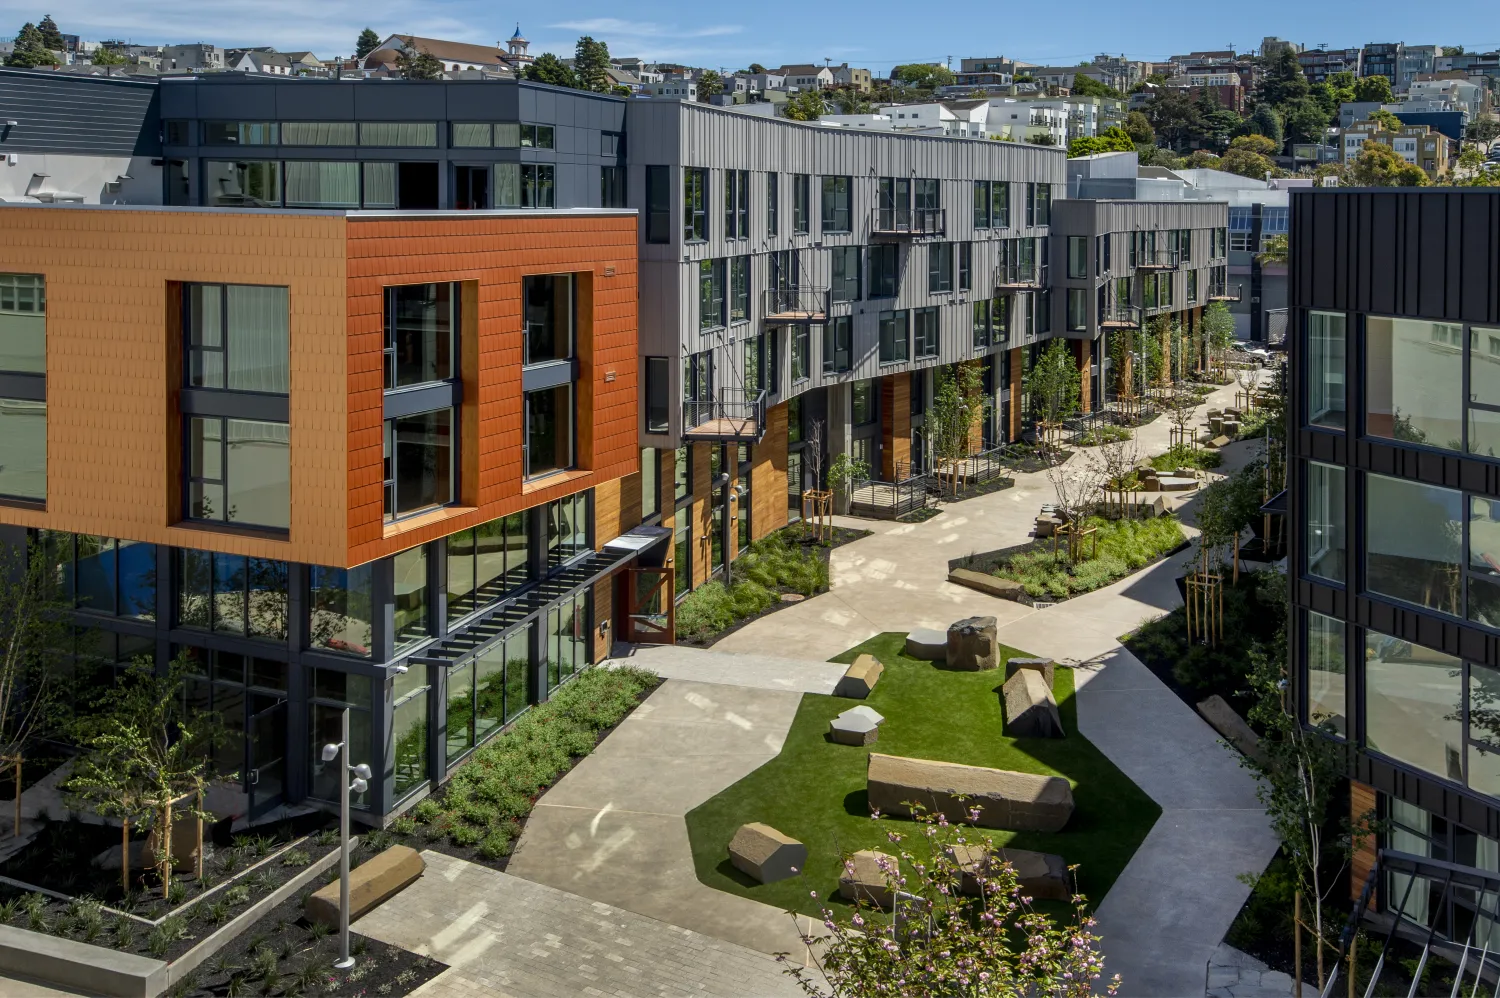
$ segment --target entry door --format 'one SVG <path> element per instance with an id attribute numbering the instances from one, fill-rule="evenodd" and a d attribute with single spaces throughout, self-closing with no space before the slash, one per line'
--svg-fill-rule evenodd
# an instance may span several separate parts
<path id="1" fill-rule="evenodd" d="M 254 819 L 282 802 L 285 796 L 287 725 L 287 701 L 274 695 L 254 693 L 252 697 L 249 739 L 249 764 L 247 784 L 250 796 L 250 818 Z"/>
<path id="2" fill-rule="evenodd" d="M 455 171 L 455 208 L 462 210 L 484 210 L 489 208 L 489 168 L 485 166 L 456 166 Z"/>

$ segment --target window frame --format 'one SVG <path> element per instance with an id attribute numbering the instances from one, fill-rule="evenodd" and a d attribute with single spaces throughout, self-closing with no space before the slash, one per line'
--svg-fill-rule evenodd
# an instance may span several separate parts
<path id="1" fill-rule="evenodd" d="M 905 363 L 909 362 L 911 355 L 910 327 L 910 309 L 897 309 L 880 312 L 878 318 L 878 362 L 882 365 Z"/>
<path id="2" fill-rule="evenodd" d="M 913 355 L 914 359 L 926 359 L 935 358 L 940 355 L 941 331 L 941 311 L 936 305 L 912 309 L 912 333 Z"/>
<path id="3" fill-rule="evenodd" d="M 726 296 L 726 306 L 728 324 L 733 325 L 747 323 L 751 319 L 750 296 L 750 255 L 729 257 Z"/>
<path id="4" fill-rule="evenodd" d="M 749 178 L 750 174 L 748 170 L 725 169 L 724 174 L 725 238 L 729 240 L 741 240 L 750 238 Z"/>
<path id="5" fill-rule="evenodd" d="M 645 169 L 645 182 L 646 214 L 644 240 L 651 244 L 667 244 L 671 242 L 671 167 L 662 165 L 647 165 Z"/>
<path id="6" fill-rule="evenodd" d="M 289 534 L 291 518 L 291 454 L 289 422 L 220 414 L 188 413 L 182 420 L 181 519 L 186 522 L 212 524 L 283 536 Z M 257 523 L 230 518 L 232 487 L 230 472 L 230 441 L 229 424 L 233 422 L 286 428 L 288 439 L 286 447 L 288 500 L 285 525 Z M 193 474 L 193 427 L 196 420 L 219 423 L 218 458 L 219 478 L 214 478 L 205 473 Z M 194 515 L 193 491 L 195 486 L 218 487 L 225 508 L 219 516 Z"/>
<path id="7" fill-rule="evenodd" d="M 946 242 L 938 242 L 928 245 L 928 295 L 949 294 L 954 291 L 954 272 L 953 249 L 955 244 Z"/>
<path id="8" fill-rule="evenodd" d="M 810 207 L 810 188 L 811 174 L 792 174 L 793 200 L 793 235 L 810 235 L 811 212 Z"/>
<path id="9" fill-rule="evenodd" d="M 698 261 L 699 307 L 699 331 L 704 332 L 726 327 L 726 258 L 710 258 Z"/>
<path id="10" fill-rule="evenodd" d="M 830 249 L 830 284 L 831 302 L 836 303 L 848 303 L 862 300 L 863 267 L 862 247 L 858 245 L 851 246 L 837 246 Z"/>
<path id="11" fill-rule="evenodd" d="M 683 205 L 683 243 L 694 244 L 707 242 L 711 232 L 708 221 L 709 183 L 709 171 L 705 168 L 685 167 L 683 173 L 682 201 Z"/>
<path id="12" fill-rule="evenodd" d="M 767 236 L 779 236 L 779 178 L 780 174 L 774 171 L 769 171 L 765 174 L 766 178 L 767 212 L 766 219 Z"/>
<path id="13" fill-rule="evenodd" d="M 822 367 L 823 374 L 836 376 L 847 373 L 853 369 L 853 325 L 851 316 L 835 316 L 829 318 L 824 327 Z"/>
<path id="14" fill-rule="evenodd" d="M 820 231 L 825 234 L 846 234 L 852 231 L 853 219 L 853 204 L 852 177 L 845 175 L 822 175 L 820 179 Z"/>
<path id="15" fill-rule="evenodd" d="M 869 299 L 886 298 L 898 298 L 900 294 L 901 258 L 899 245 L 893 242 L 870 245 L 867 257 L 869 270 L 868 295 Z M 884 266 L 888 261 L 889 267 Z"/>

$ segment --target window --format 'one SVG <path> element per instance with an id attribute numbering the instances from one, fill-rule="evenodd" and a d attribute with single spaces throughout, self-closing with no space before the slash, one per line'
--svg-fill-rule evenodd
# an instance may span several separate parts
<path id="1" fill-rule="evenodd" d="M 545 634 L 546 656 L 546 684 L 548 693 L 575 675 L 588 663 L 590 655 L 590 607 L 592 590 L 588 590 L 549 609 L 546 616 L 547 630 Z"/>
<path id="2" fill-rule="evenodd" d="M 371 710 L 373 700 L 372 681 L 369 677 L 320 668 L 307 670 L 309 725 L 308 757 L 311 768 L 309 795 L 320 800 L 339 800 L 341 779 L 348 775 L 340 770 L 340 760 L 328 764 L 321 761 L 321 746 L 341 741 L 343 713 L 348 708 L 350 744 L 348 765 L 373 764 Z M 354 806 L 367 807 L 366 794 L 350 797 Z"/>
<path id="3" fill-rule="evenodd" d="M 455 495 L 454 420 L 451 408 L 385 420 L 384 455 L 385 517 L 387 521 L 450 503 Z"/>
<path id="4" fill-rule="evenodd" d="M 767 236 L 778 236 L 779 218 L 779 174 L 769 171 L 766 175 L 767 210 Z"/>
<path id="5" fill-rule="evenodd" d="M 532 478 L 571 468 L 574 460 L 574 386 L 570 383 L 553 387 L 524 393 L 526 426 L 526 478 Z"/>
<path id="6" fill-rule="evenodd" d="M 744 170 L 725 170 L 725 239 L 749 239 L 749 172 Z"/>
<path id="7" fill-rule="evenodd" d="M 1190 305 L 1198 302 L 1198 270 L 1188 270 L 1186 274 L 1186 303 Z"/>
<path id="8" fill-rule="evenodd" d="M 707 211 L 708 205 L 708 171 L 700 168 L 689 168 L 684 170 L 684 231 L 683 238 L 685 242 L 702 242 L 708 239 Z"/>
<path id="9" fill-rule="evenodd" d="M 1307 573 L 1312 576 L 1340 584 L 1346 582 L 1346 547 L 1344 533 L 1346 517 L 1345 490 L 1345 472 L 1343 468 L 1310 461 L 1307 465 L 1307 503 L 1306 526 Z"/>
<path id="10" fill-rule="evenodd" d="M 799 396 L 787 401 L 788 444 L 794 444 L 803 443 L 803 413 L 802 398 Z"/>
<path id="11" fill-rule="evenodd" d="M 667 433 L 669 429 L 670 370 L 668 357 L 646 357 L 645 362 L 645 416 L 647 433 Z"/>
<path id="12" fill-rule="evenodd" d="M 729 317 L 733 323 L 749 321 L 750 317 L 750 277 L 749 273 L 750 257 L 746 256 L 732 257 L 729 262 L 730 282 Z"/>
<path id="13" fill-rule="evenodd" d="M 373 610 L 373 567 L 368 564 L 354 569 L 309 566 L 309 614 L 308 645 L 313 648 L 368 658 L 371 653 Z"/>
<path id="14" fill-rule="evenodd" d="M 554 207 L 554 174 L 555 168 L 551 165 L 521 164 L 521 207 L 550 208 Z"/>
<path id="15" fill-rule="evenodd" d="M 1500 328 L 1471 327 L 1468 343 L 1468 387 L 1467 396 L 1470 404 L 1468 426 L 1468 453 L 1493 458 L 1500 457 Z"/>
<path id="16" fill-rule="evenodd" d="M 977 349 L 987 348 L 990 343 L 990 330 L 991 320 L 990 316 L 993 300 L 980 300 L 972 302 L 973 340 L 973 346 Z"/>
<path id="17" fill-rule="evenodd" d="M 185 420 L 188 452 L 186 502 L 188 518 L 289 530 L 290 514 L 290 469 L 289 428 L 288 424 L 219 417 L 192 416 Z"/>
<path id="18" fill-rule="evenodd" d="M 437 143 L 437 126 L 435 122 L 363 122 L 360 126 L 360 145 L 365 146 L 394 147 L 435 147 Z"/>
<path id="19" fill-rule="evenodd" d="M 588 537 L 588 492 L 581 492 L 547 504 L 543 509 L 543 518 L 546 524 L 546 562 L 549 569 L 558 567 L 589 550 Z"/>
<path id="20" fill-rule="evenodd" d="M 1348 736 L 1345 625 L 1339 620 L 1309 611 L 1306 616 L 1306 640 L 1308 669 L 1306 719 L 1309 724 L 1329 726 L 1340 737 Z"/>
<path id="21" fill-rule="evenodd" d="M 206 205 L 233 207 L 278 207 L 282 206 L 281 163 L 272 161 L 225 162 L 204 161 L 204 186 L 202 201 Z"/>
<path id="22" fill-rule="evenodd" d="M 526 334 L 524 364 L 529 365 L 570 359 L 574 354 L 575 326 L 575 300 L 573 276 L 569 274 L 527 276 L 523 278 L 524 321 Z"/>
<path id="23" fill-rule="evenodd" d="M 742 342 L 742 380 L 746 394 L 752 396 L 766 387 L 765 369 L 766 359 L 763 334 L 744 338 Z"/>
<path id="24" fill-rule="evenodd" d="M 1365 478 L 1367 531 L 1365 588 L 1371 592 L 1456 616 L 1462 616 L 1462 584 L 1461 543 L 1464 526 L 1462 492 L 1369 473 Z"/>
<path id="25" fill-rule="evenodd" d="M 1309 420 L 1311 425 L 1343 430 L 1346 424 L 1345 365 L 1346 339 L 1346 316 L 1341 313 L 1310 311 L 1307 317 L 1308 362 L 1307 389 Z"/>
<path id="26" fill-rule="evenodd" d="M 394 633 L 395 651 L 399 653 L 426 639 L 430 632 L 428 608 L 428 561 L 426 545 L 419 545 L 395 555 L 392 560 L 394 604 Z"/>
<path id="27" fill-rule="evenodd" d="M 991 201 L 990 182 L 977 180 L 973 182 L 973 227 L 977 229 L 986 229 L 991 226 L 992 210 Z"/>
<path id="28" fill-rule="evenodd" d="M 1033 314 L 1032 321 L 1034 334 L 1040 334 L 1049 333 L 1051 328 L 1051 289 L 1045 289 L 1033 296 Z"/>
<path id="29" fill-rule="evenodd" d="M 810 333 L 807 327 L 803 326 L 792 327 L 791 337 L 790 360 L 791 381 L 795 383 L 807 380 L 810 375 L 809 359 L 810 341 Z"/>
<path id="30" fill-rule="evenodd" d="M 699 262 L 699 287 L 700 329 L 711 329 L 725 326 L 724 302 L 725 260 L 703 260 Z"/>
<path id="31" fill-rule="evenodd" d="M 623 208 L 627 206 L 626 183 L 626 168 L 622 166 L 603 166 L 601 170 L 601 207 L 610 208 Z"/>
<path id="32" fill-rule="evenodd" d="M 646 166 L 646 242 L 651 243 L 670 243 L 670 168 L 666 166 Z"/>
<path id="33" fill-rule="evenodd" d="M 691 590 L 691 517 L 685 509 L 675 514 L 673 527 L 674 539 L 673 564 L 674 568 L 674 593 L 679 600 Z"/>
<path id="34" fill-rule="evenodd" d="M 157 591 L 156 546 L 151 544 L 85 534 L 41 530 L 32 533 L 50 576 L 57 588 L 57 596 L 69 606 L 95 614 L 151 620 L 156 616 L 155 604 Z"/>
<path id="35" fill-rule="evenodd" d="M 692 495 L 692 450 L 690 446 L 685 445 L 676 449 L 674 456 L 674 476 L 675 484 L 674 503 L 681 503 Z"/>
<path id="36" fill-rule="evenodd" d="M 807 234 L 810 229 L 810 176 L 803 174 L 797 174 L 792 176 L 793 200 L 793 234 Z"/>
<path id="37" fill-rule="evenodd" d="M 846 176 L 826 176 L 821 178 L 821 228 L 824 233 L 839 233 L 851 231 L 851 178 Z"/>
<path id="38" fill-rule="evenodd" d="M 446 541 L 448 587 L 447 592 L 447 619 L 452 623 L 501 599 L 518 584 L 530 580 L 528 542 L 527 513 L 519 512 L 449 536 Z"/>
<path id="39" fill-rule="evenodd" d="M 1010 183 L 1005 181 L 992 181 L 991 186 L 991 223 L 993 228 L 1004 228 L 1010 226 L 1009 215 L 1010 198 L 1009 200 Z"/>
<path id="40" fill-rule="evenodd" d="M 1468 568 L 1467 619 L 1492 629 L 1500 630 L 1500 502 L 1480 496 L 1469 496 L 1467 532 Z"/>
<path id="41" fill-rule="evenodd" d="M 972 243 L 964 242 L 956 245 L 958 259 L 957 270 L 957 286 L 959 290 L 967 291 L 972 289 Z"/>
<path id="42" fill-rule="evenodd" d="M 880 231 L 909 231 L 912 227 L 911 196 L 911 179 L 903 177 L 882 177 L 878 180 L 876 229 Z"/>
<path id="43" fill-rule="evenodd" d="M 938 356 L 939 349 L 939 311 L 936 306 L 913 310 L 914 324 L 915 356 L 920 359 Z"/>
<path id="44" fill-rule="evenodd" d="M 909 310 L 897 310 L 881 312 L 879 316 L 879 362 L 883 364 L 904 362 L 909 359 Z"/>
<path id="45" fill-rule="evenodd" d="M 929 294 L 950 293 L 953 289 L 953 244 L 945 243 L 937 243 L 928 247 L 928 274 Z"/>
<path id="46" fill-rule="evenodd" d="M 520 147 L 530 148 L 549 149 L 554 148 L 554 127 L 549 125 L 527 124 L 521 124 L 519 129 Z"/>
<path id="47" fill-rule="evenodd" d="M 1067 277 L 1075 279 L 1087 278 L 1088 274 L 1088 238 L 1084 236 L 1069 236 L 1067 244 L 1068 248 L 1068 268 Z"/>
<path id="48" fill-rule="evenodd" d="M 1366 320 L 1366 433 L 1372 435 L 1449 450 L 1463 450 L 1463 326 L 1425 321 L 1369 316 Z"/>
<path id="49" fill-rule="evenodd" d="M 1214 258 L 1222 258 L 1226 256 L 1227 237 L 1227 230 L 1221 227 L 1211 230 L 1212 236 L 1212 254 Z"/>
<path id="50" fill-rule="evenodd" d="M 837 374 L 849 371 L 852 367 L 852 318 L 847 316 L 831 318 L 824 329 L 823 346 L 823 374 Z"/>
<path id="51" fill-rule="evenodd" d="M 913 209 L 917 212 L 935 213 L 941 208 L 940 194 L 940 183 L 937 179 L 921 178 L 913 181 Z"/>
<path id="52" fill-rule="evenodd" d="M 451 145 L 456 148 L 487 148 L 493 146 L 493 126 L 488 123 L 475 123 L 453 122 L 451 129 Z"/>
<path id="53" fill-rule="evenodd" d="M 1256 251 L 1256 248 L 1252 246 L 1252 234 L 1249 232 L 1240 232 L 1236 231 L 1229 235 L 1229 249 L 1238 252 L 1249 252 Z"/>
<path id="54" fill-rule="evenodd" d="M 217 121 L 203 123 L 202 141 L 204 145 L 216 146 L 229 145 L 275 145 L 279 143 L 279 125 L 273 122 L 228 122 Z"/>
<path id="55" fill-rule="evenodd" d="M 287 635 L 288 599 L 287 562 L 177 548 L 174 553 L 177 599 L 177 624 L 183 627 L 271 640 L 285 641 Z"/>
<path id="56" fill-rule="evenodd" d="M 660 462 L 660 453 L 656 448 L 646 447 L 641 450 L 641 476 L 642 518 L 648 518 L 661 513 Z"/>
<path id="57" fill-rule="evenodd" d="M 863 426 L 873 424 L 878 418 L 873 378 L 852 382 L 851 394 L 852 421 L 855 426 Z"/>
<path id="58" fill-rule="evenodd" d="M 898 297 L 899 289 L 899 247 L 894 244 L 869 246 L 870 298 Z"/>
<path id="59" fill-rule="evenodd" d="M 1078 288 L 1067 288 L 1066 292 L 1067 318 L 1067 329 L 1071 331 L 1087 330 L 1088 320 L 1088 290 Z"/>
<path id="60" fill-rule="evenodd" d="M 1044 183 L 1027 183 L 1026 226 L 1045 226 L 1050 224 L 1051 185 Z"/>
<path id="61" fill-rule="evenodd" d="M 455 379 L 455 336 L 459 295 L 455 284 L 446 282 L 385 288 L 386 330 L 384 357 L 386 390 Z"/>
<path id="62" fill-rule="evenodd" d="M 860 246 L 849 247 L 836 247 L 831 250 L 832 260 L 832 302 L 851 302 L 861 300 L 861 273 Z"/>
<path id="63" fill-rule="evenodd" d="M 990 344 L 995 345 L 1008 340 L 1010 324 L 1010 313 L 1012 298 L 1008 296 L 998 296 L 991 299 L 990 318 Z"/>
<path id="64" fill-rule="evenodd" d="M 1367 746 L 1389 757 L 1434 774 L 1461 782 L 1463 777 L 1460 747 L 1464 741 L 1462 710 L 1464 696 L 1463 665 L 1460 659 L 1369 630 L 1365 636 L 1365 719 Z"/>
<path id="65" fill-rule="evenodd" d="M 353 162 L 294 161 L 284 163 L 285 201 L 286 207 L 356 208 L 360 206 L 360 164 Z"/>

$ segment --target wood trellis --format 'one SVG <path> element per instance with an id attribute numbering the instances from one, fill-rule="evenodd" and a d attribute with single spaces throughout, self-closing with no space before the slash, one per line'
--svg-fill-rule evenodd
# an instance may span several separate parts
<path id="1" fill-rule="evenodd" d="M 1217 571 L 1211 571 L 1208 552 L 1204 551 L 1197 569 L 1186 576 L 1186 619 L 1189 643 L 1199 639 L 1211 647 L 1217 646 L 1218 642 L 1223 639 L 1223 578 Z"/>
<path id="2" fill-rule="evenodd" d="M 809 525 L 818 540 L 832 540 L 832 520 L 833 492 L 829 490 L 808 489 L 802 493 L 802 515 L 804 522 Z"/>

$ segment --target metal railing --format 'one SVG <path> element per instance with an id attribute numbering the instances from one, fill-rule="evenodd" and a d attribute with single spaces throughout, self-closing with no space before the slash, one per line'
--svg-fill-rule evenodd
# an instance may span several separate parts
<path id="1" fill-rule="evenodd" d="M 1234 302 L 1240 302 L 1243 298 L 1243 287 L 1241 283 L 1217 282 L 1210 284 L 1207 297 L 1209 301 Z"/>
<path id="2" fill-rule="evenodd" d="M 830 298 L 829 289 L 813 287 L 784 287 L 767 289 L 763 293 L 763 316 L 765 321 L 775 323 L 825 323 L 829 312 Z"/>
<path id="3" fill-rule="evenodd" d="M 1288 326 L 1288 308 L 1276 308 L 1263 310 L 1267 346 L 1285 346 L 1287 338 Z"/>
<path id="4" fill-rule="evenodd" d="M 997 266 L 994 279 L 996 290 L 1002 292 L 1032 290 L 1041 287 L 1041 275 L 1039 265 L 1035 259 L 1006 261 Z"/>
<path id="5" fill-rule="evenodd" d="M 891 483 L 871 478 L 856 484 L 851 488 L 849 508 L 851 515 L 880 519 L 894 519 L 927 506 L 929 477 L 925 475 L 907 475 L 901 478 L 901 471 L 907 469 L 898 469 L 897 480 Z"/>
<path id="6" fill-rule="evenodd" d="M 717 390 L 714 400 L 685 400 L 683 404 L 683 433 L 701 438 L 757 442 L 764 436 L 767 391 L 726 388 Z"/>
<path id="7" fill-rule="evenodd" d="M 1110 301 L 1105 304 L 1100 316 L 1100 326 L 1122 328 L 1138 328 L 1141 324 L 1142 311 L 1140 307 L 1132 304 Z"/>
<path id="8" fill-rule="evenodd" d="M 1181 262 L 1181 255 L 1179 250 L 1168 248 L 1161 248 L 1153 250 L 1147 250 L 1137 249 L 1134 255 L 1134 268 L 1140 270 L 1156 270 L 1175 269 Z"/>
<path id="9" fill-rule="evenodd" d="M 872 230 L 875 234 L 920 236 L 925 235 L 941 235 L 945 233 L 946 214 L 944 209 L 893 207 L 878 207 L 872 210 Z"/>

